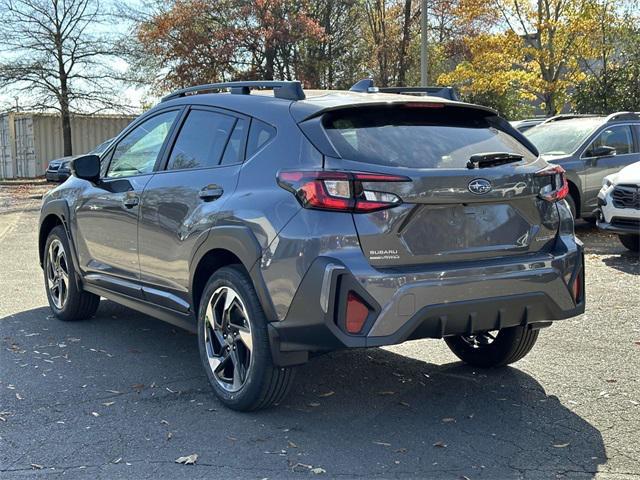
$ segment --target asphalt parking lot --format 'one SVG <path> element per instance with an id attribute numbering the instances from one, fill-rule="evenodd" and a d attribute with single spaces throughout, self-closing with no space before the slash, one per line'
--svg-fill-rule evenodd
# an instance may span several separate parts
<path id="1" fill-rule="evenodd" d="M 560 322 L 543 331 L 532 353 L 509 369 L 482 371 L 462 365 L 440 340 L 418 341 L 388 348 L 334 353 L 317 359 L 299 369 L 296 386 L 283 404 L 270 410 L 247 414 L 226 411 L 212 396 L 198 358 L 195 336 L 105 300 L 93 320 L 75 323 L 59 322 L 50 316 L 37 257 L 38 194 L 0 186 L 0 477 L 4 479 L 28 477 L 155 478 L 438 478 L 453 479 L 640 478 L 640 260 L 622 248 L 617 239 L 583 223 L 577 232 L 587 247 L 587 312 L 580 317 Z M 198 454 L 196 465 L 176 464 L 177 457 Z"/>

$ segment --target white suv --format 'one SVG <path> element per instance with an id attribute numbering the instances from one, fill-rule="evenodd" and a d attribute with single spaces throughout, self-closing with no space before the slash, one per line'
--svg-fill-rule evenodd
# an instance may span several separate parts
<path id="1" fill-rule="evenodd" d="M 623 168 L 617 173 L 605 177 L 602 187 L 598 195 L 598 228 L 618 234 L 621 242 L 628 249 L 635 252 L 640 251 L 640 161 Z"/>

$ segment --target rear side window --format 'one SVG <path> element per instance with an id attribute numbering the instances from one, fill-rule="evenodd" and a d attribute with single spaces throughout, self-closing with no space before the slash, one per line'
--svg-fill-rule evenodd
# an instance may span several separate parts
<path id="1" fill-rule="evenodd" d="M 221 165 L 230 165 L 240 163 L 244 160 L 244 147 L 248 122 L 243 119 L 238 119 L 231 135 L 229 139 L 223 156 L 221 161 Z"/>
<path id="2" fill-rule="evenodd" d="M 419 106 L 402 106 L 366 108 L 328 113 L 323 120 L 324 127 L 333 144 L 343 158 L 366 163 L 411 168 L 465 168 L 470 156 L 480 153 L 503 152 L 522 154 L 527 161 L 535 160 L 534 155 L 519 142 L 508 134 L 489 125 L 482 113 L 459 108 L 427 108 Z"/>
<path id="3" fill-rule="evenodd" d="M 269 141 L 275 137 L 276 131 L 274 127 L 259 120 L 253 118 L 251 125 L 247 145 L 247 158 L 251 157 L 259 150 L 266 145 Z"/>
<path id="4" fill-rule="evenodd" d="M 198 110 L 191 110 L 182 126 L 170 155 L 167 170 L 211 167 L 219 165 L 223 153 L 236 121 L 234 117 L 210 111 Z"/>

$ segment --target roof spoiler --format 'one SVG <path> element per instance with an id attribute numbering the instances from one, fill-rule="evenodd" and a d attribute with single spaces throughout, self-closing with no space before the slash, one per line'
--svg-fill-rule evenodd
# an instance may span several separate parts
<path id="1" fill-rule="evenodd" d="M 234 81 L 230 82 L 215 83 L 193 86 L 178 90 L 162 98 L 162 102 L 190 95 L 194 95 L 206 93 L 218 93 L 222 91 L 228 91 L 232 94 L 249 95 L 252 90 L 273 90 L 274 94 L 276 98 L 298 101 L 306 98 L 300 81 Z"/>
<path id="2" fill-rule="evenodd" d="M 455 101 L 460 101 L 457 93 L 453 87 L 428 86 L 418 87 L 376 87 L 372 78 L 368 78 L 359 81 L 350 88 L 350 91 L 365 93 L 387 93 L 411 95 L 425 96 L 428 95 Z"/>

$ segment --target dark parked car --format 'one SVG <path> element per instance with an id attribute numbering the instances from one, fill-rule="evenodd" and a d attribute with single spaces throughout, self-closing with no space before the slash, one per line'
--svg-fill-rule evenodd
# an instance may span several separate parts
<path id="1" fill-rule="evenodd" d="M 534 118 L 513 121 L 510 122 L 512 126 L 522 133 L 544 122 L 547 119 L 544 117 L 538 117 Z"/>
<path id="2" fill-rule="evenodd" d="M 299 82 L 237 82 L 193 87 L 173 93 L 126 128 L 105 152 L 102 163 L 92 154 L 72 161 L 74 177 L 45 196 L 40 219 L 39 250 L 50 307 L 61 320 L 78 320 L 93 316 L 102 296 L 198 333 L 201 360 L 215 394 L 225 405 L 238 410 L 258 409 L 282 400 L 292 382 L 294 369 L 314 355 L 338 349 L 388 345 L 421 338 L 443 338 L 459 359 L 481 367 L 503 366 L 523 358 L 535 344 L 540 328 L 585 311 L 583 248 L 574 235 L 572 216 L 564 199 L 568 191 L 562 168 L 547 165 L 530 142 L 491 109 L 435 97 L 376 93 L 370 88 L 306 98 Z M 273 89 L 274 96 L 249 94 L 253 89 Z"/>
<path id="3" fill-rule="evenodd" d="M 575 217 L 595 222 L 597 213 L 597 196 L 606 176 L 616 173 L 626 166 L 640 160 L 640 114 L 631 112 L 620 112 L 608 116 L 564 115 L 553 117 L 541 124 L 525 132 L 525 136 L 535 145 L 544 159 L 553 164 L 561 165 L 566 171 L 570 193 L 567 199 Z"/>
<path id="4" fill-rule="evenodd" d="M 80 155 L 73 156 L 63 157 L 59 159 L 52 160 L 49 164 L 45 174 L 46 180 L 50 182 L 62 182 L 68 179 L 71 174 L 70 167 L 71 161 Z M 114 138 L 110 138 L 100 144 L 92 150 L 89 154 L 102 155 Z"/>

